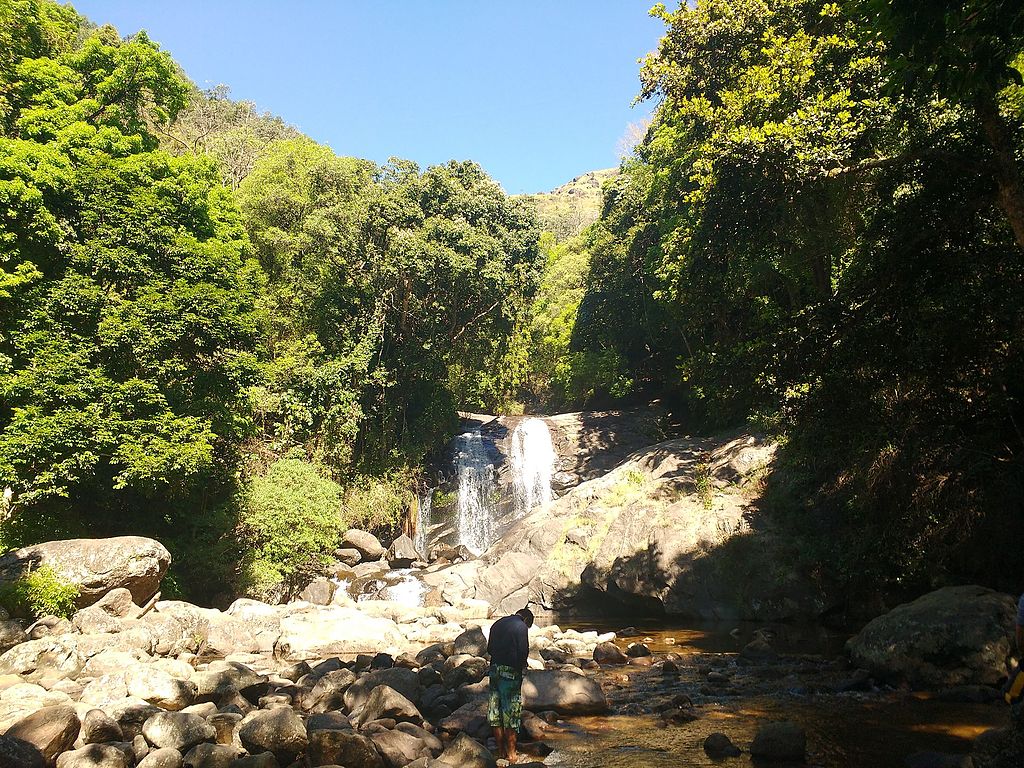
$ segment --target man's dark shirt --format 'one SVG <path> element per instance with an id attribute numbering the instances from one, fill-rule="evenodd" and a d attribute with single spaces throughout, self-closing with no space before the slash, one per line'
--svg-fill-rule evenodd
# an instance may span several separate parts
<path id="1" fill-rule="evenodd" d="M 526 668 L 529 649 L 529 642 L 528 629 L 522 618 L 517 615 L 511 615 L 500 619 L 493 624 L 490 631 L 487 650 L 491 657 L 492 664 L 508 666 L 520 670 Z"/>

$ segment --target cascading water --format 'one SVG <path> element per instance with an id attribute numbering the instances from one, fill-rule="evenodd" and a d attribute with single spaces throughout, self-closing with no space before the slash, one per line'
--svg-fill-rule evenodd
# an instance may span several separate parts
<path id="1" fill-rule="evenodd" d="M 416 526 L 414 545 L 417 552 L 424 557 L 429 557 L 429 552 L 428 529 L 431 523 L 432 501 L 433 491 L 429 488 L 424 495 L 418 498 L 418 502 Z"/>
<path id="2" fill-rule="evenodd" d="M 551 481 L 556 458 L 548 426 L 542 419 L 528 418 L 518 423 L 511 436 L 510 467 L 512 472 L 513 490 L 517 518 L 524 516 L 535 506 L 551 501 L 552 497 Z"/>
<path id="3" fill-rule="evenodd" d="M 490 509 L 494 488 L 494 467 L 487 452 L 479 428 L 459 435 L 456 445 L 456 466 L 458 478 L 458 530 L 460 543 L 466 546 L 473 554 L 478 554 L 488 547 L 493 539 L 493 522 Z"/>

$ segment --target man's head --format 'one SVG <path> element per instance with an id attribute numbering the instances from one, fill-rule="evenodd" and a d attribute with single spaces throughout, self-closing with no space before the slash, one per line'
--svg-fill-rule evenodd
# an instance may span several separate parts
<path id="1" fill-rule="evenodd" d="M 527 627 L 531 627 L 534 622 L 534 614 L 527 608 L 525 607 L 516 612 L 516 616 L 517 615 L 522 618 Z"/>

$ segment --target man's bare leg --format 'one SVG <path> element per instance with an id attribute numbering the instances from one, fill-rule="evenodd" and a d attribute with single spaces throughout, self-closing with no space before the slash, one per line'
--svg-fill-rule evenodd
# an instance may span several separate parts
<path id="1" fill-rule="evenodd" d="M 493 729 L 494 734 L 497 745 L 498 757 L 502 758 L 506 757 L 506 729 L 498 726 L 494 726 Z"/>
<path id="2" fill-rule="evenodd" d="M 506 751 L 506 756 L 510 763 L 517 763 L 516 737 L 516 731 L 512 729 L 506 729 L 507 746 Z"/>

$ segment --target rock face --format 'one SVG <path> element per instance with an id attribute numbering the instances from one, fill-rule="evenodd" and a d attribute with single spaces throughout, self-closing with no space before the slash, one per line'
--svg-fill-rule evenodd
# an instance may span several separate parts
<path id="1" fill-rule="evenodd" d="M 870 622 L 846 644 L 854 663 L 880 676 L 922 686 L 948 686 L 970 684 L 995 684 L 1005 675 L 1007 659 L 1013 647 L 1012 635 L 1015 618 L 1015 602 L 1011 596 L 978 586 L 959 586 L 940 589 L 894 609 Z"/>
<path id="2" fill-rule="evenodd" d="M 122 587 L 128 589 L 136 603 L 142 603 L 155 594 L 171 561 L 170 554 L 163 545 L 152 539 L 134 536 L 126 536 L 103 539 L 76 539 L 47 542 L 20 549 L 0 557 L 0 581 L 16 580 L 30 566 L 47 565 L 54 569 L 63 579 L 79 587 L 78 607 L 84 607 L 92 604 L 114 589 Z"/>
<path id="3" fill-rule="evenodd" d="M 742 619 L 773 620 L 816 617 L 832 603 L 825 586 L 788 569 L 784 542 L 773 534 L 769 521 L 756 508 L 761 478 L 774 454 L 775 445 L 743 433 L 730 438 L 667 441 L 640 450 L 608 474 L 575 487 L 564 496 L 537 508 L 520 520 L 476 561 L 429 568 L 422 578 L 451 602 L 460 598 L 482 599 L 494 606 L 497 613 L 513 611 L 528 603 L 553 610 L 577 608 L 587 597 L 604 601 L 613 599 L 633 609 L 653 610 L 696 619 Z M 777 579 L 765 578 L 769 573 L 781 573 Z"/>

